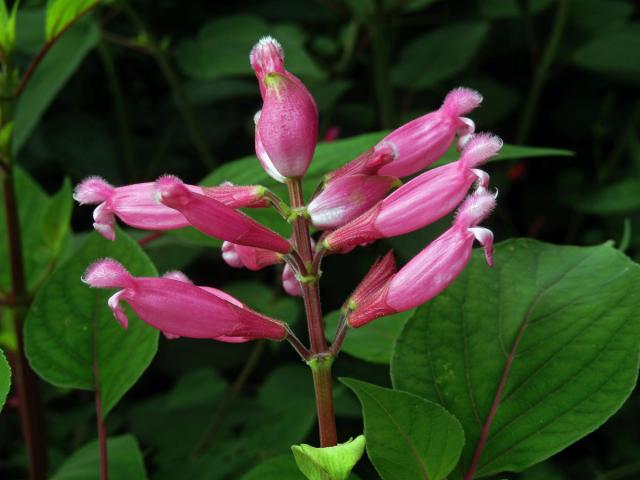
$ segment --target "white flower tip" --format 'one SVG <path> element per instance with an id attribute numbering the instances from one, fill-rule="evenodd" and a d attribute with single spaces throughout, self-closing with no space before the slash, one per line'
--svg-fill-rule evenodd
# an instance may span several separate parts
<path id="1" fill-rule="evenodd" d="M 101 235 L 108 240 L 113 241 L 115 240 L 115 229 L 113 223 L 106 223 L 94 222 L 93 225 L 94 229 Z"/>
<path id="2" fill-rule="evenodd" d="M 504 144 L 501 138 L 495 135 L 488 133 L 479 133 L 474 135 L 471 139 L 467 141 L 462 152 L 462 156 L 461 160 L 466 163 L 469 167 L 475 167 L 485 162 L 490 158 L 498 154 Z"/>
<path id="3" fill-rule="evenodd" d="M 495 195 L 480 186 L 474 193 L 467 197 L 458 210 L 455 220 L 455 224 L 459 225 L 463 225 L 467 227 L 472 227 L 477 225 L 487 218 L 496 206 L 496 199 Z"/>
<path id="4" fill-rule="evenodd" d="M 162 176 L 157 179 L 154 185 L 154 194 L 155 198 L 158 203 L 167 204 L 181 203 L 191 194 L 181 179 L 176 176 L 167 174 Z"/>
<path id="5" fill-rule="evenodd" d="M 264 36 L 255 44 L 250 53 L 249 57 L 252 68 L 257 72 L 268 73 L 272 71 L 280 71 L 283 67 L 284 57 L 285 59 L 284 51 L 281 45 L 277 40 L 270 36 Z"/>
<path id="6" fill-rule="evenodd" d="M 86 178 L 75 187 L 73 195 L 74 200 L 75 200 L 81 204 L 98 204 L 107 200 L 114 190 L 114 187 L 107 182 L 102 178 L 98 176 L 91 176 Z"/>
<path id="7" fill-rule="evenodd" d="M 236 248 L 236 245 L 228 241 L 224 241 L 222 245 L 222 257 L 225 262 L 230 266 L 234 268 L 240 268 L 244 267 L 242 260 L 239 253 Z"/>
<path id="8" fill-rule="evenodd" d="M 478 91 L 463 87 L 459 87 L 452 90 L 447 94 L 443 103 L 443 109 L 445 110 L 453 116 L 459 117 L 470 112 L 479 106 L 484 98 L 482 96 Z"/>
<path id="9" fill-rule="evenodd" d="M 94 288 L 125 288 L 129 286 L 133 278 L 129 272 L 116 260 L 109 258 L 105 258 L 96 261 L 89 266 L 81 278 L 83 282 Z"/>

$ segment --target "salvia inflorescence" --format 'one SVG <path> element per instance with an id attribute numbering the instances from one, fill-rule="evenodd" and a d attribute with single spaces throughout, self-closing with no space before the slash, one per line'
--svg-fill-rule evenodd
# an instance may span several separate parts
<path id="1" fill-rule="evenodd" d="M 312 346 L 304 347 L 284 321 L 267 317 L 217 288 L 193 284 L 184 274 L 174 271 L 157 278 L 135 277 L 114 259 L 102 259 L 89 266 L 82 280 L 94 288 L 118 289 L 107 301 L 117 321 L 126 329 L 128 320 L 121 302 L 127 302 L 140 318 L 170 337 L 212 338 L 224 342 L 243 342 L 255 339 L 289 340 L 306 361 L 335 356 L 349 327 L 358 328 L 382 316 L 411 309 L 428 301 L 447 287 L 465 269 L 475 240 L 483 246 L 488 264 L 492 263 L 493 232 L 480 226 L 495 206 L 495 195 L 489 191 L 489 175 L 479 168 L 502 149 L 501 139 L 486 133 L 474 134 L 474 122 L 464 116 L 479 106 L 483 98 L 477 91 L 458 87 L 447 94 L 440 108 L 394 130 L 373 147 L 326 176 L 314 195 L 305 202 L 300 185 L 313 157 L 318 135 L 318 111 L 312 95 L 298 78 L 285 69 L 283 49 L 275 39 L 268 37 L 261 39 L 250 52 L 250 63 L 257 77 L 263 105 L 255 117 L 255 153 L 264 170 L 277 181 L 288 185 L 291 201 L 287 204 L 262 185 L 238 186 L 228 182 L 216 187 L 191 186 L 168 174 L 152 182 L 116 187 L 97 177 L 89 177 L 76 187 L 74 198 L 82 204 L 94 204 L 94 228 L 107 239 L 114 240 L 116 218 L 133 228 L 162 231 L 192 226 L 207 235 L 224 241 L 221 256 L 232 267 L 258 270 L 274 264 L 285 264 L 282 280 L 286 293 L 305 297 L 308 316 L 314 315 L 313 296 L 317 291 L 322 257 L 329 254 L 346 254 L 358 246 L 418 230 L 457 210 L 452 226 L 397 271 L 392 251 L 377 261 L 344 304 L 339 334 L 330 349 L 324 339 L 314 338 L 312 322 L 308 321 Z M 292 239 L 284 238 L 243 213 L 240 209 L 273 207 L 294 227 Z M 446 153 L 457 138 L 459 160 L 425 171 Z M 311 238 L 312 227 L 317 238 Z"/>

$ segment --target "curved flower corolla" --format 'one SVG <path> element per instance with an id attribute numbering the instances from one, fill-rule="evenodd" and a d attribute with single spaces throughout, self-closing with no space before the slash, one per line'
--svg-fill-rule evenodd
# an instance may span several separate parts
<path id="1" fill-rule="evenodd" d="M 495 196 L 481 187 L 476 192 L 467 198 L 458 211 L 452 227 L 425 248 L 394 275 L 379 289 L 371 292 L 371 296 L 360 301 L 348 318 L 349 326 L 358 328 L 379 317 L 408 310 L 425 303 L 444 290 L 462 271 L 470 259 L 474 240 L 478 240 L 484 249 L 487 263 L 492 266 L 493 236 L 490 230 L 476 226 L 489 215 L 495 206 Z"/>
<path id="2" fill-rule="evenodd" d="M 460 87 L 448 92 L 440 109 L 421 116 L 403 125 L 386 136 L 377 144 L 389 143 L 395 145 L 397 158 L 380 166 L 374 173 L 387 176 L 392 176 L 400 178 L 414 174 L 424 169 L 443 156 L 451 145 L 457 133 L 460 137 L 459 148 L 462 148 L 475 128 L 474 122 L 468 118 L 461 116 L 470 112 L 479 106 L 482 101 L 482 97 L 476 90 Z M 362 163 L 362 155 L 338 170 L 354 170 L 354 166 Z"/>
<path id="3" fill-rule="evenodd" d="M 262 248 L 281 253 L 289 253 L 292 248 L 291 244 L 284 238 L 240 212 L 231 208 L 212 198 L 192 191 L 177 177 L 168 175 L 160 178 L 155 182 L 156 198 L 160 203 L 178 211 L 188 220 L 189 224 L 207 235 L 237 244 Z"/>
<path id="4" fill-rule="evenodd" d="M 307 211 L 314 226 L 322 230 L 337 228 L 345 224 L 367 210 L 384 197 L 390 189 L 401 184 L 397 178 L 374 175 L 355 174 L 340 177 L 329 182 L 325 187 L 308 205 Z"/>
<path id="5" fill-rule="evenodd" d="M 102 259 L 93 263 L 82 277 L 82 281 L 95 288 L 116 288 L 121 289 L 109 298 L 108 303 L 116 319 L 124 328 L 128 328 L 128 319 L 120 302 L 127 302 L 143 321 L 160 330 L 170 337 L 208 338 L 228 342 L 237 342 L 260 338 L 282 340 L 288 336 L 286 324 L 253 311 L 225 293 L 213 288 L 196 286 L 187 281 L 183 275 L 175 273 L 163 278 L 151 277 L 133 277 L 123 266 L 113 259 Z"/>
<path id="6" fill-rule="evenodd" d="M 427 171 L 403 185 L 371 209 L 349 223 L 329 234 L 324 242 L 325 248 L 335 251 L 346 251 L 357 245 L 368 243 L 381 238 L 388 238 L 408 233 L 424 227 L 438 220 L 453 211 L 462 201 L 474 182 L 483 187 L 488 188 L 489 177 L 487 173 L 476 168 L 498 153 L 503 143 L 499 137 L 487 134 L 477 134 L 467 143 L 458 161 Z"/>
<path id="7" fill-rule="evenodd" d="M 256 153 L 266 171 L 277 180 L 282 181 L 282 178 L 299 178 L 304 176 L 312 159 L 317 142 L 318 128 L 318 111 L 313 97 L 301 81 L 284 68 L 284 52 L 279 43 L 271 37 L 264 37 L 254 47 L 250 56 L 250 61 L 258 79 L 263 100 L 263 107 L 256 119 Z"/>
<path id="8" fill-rule="evenodd" d="M 180 212 L 158 203 L 154 197 L 154 183 L 150 182 L 114 187 L 100 177 L 93 176 L 85 179 L 75 187 L 73 198 L 81 204 L 99 205 L 93 211 L 94 229 L 109 240 L 115 240 L 115 225 L 116 217 L 129 226 L 146 230 L 171 230 L 185 227 L 190 224 Z M 192 185 L 184 185 L 188 190 L 213 198 L 232 208 L 264 208 L 269 204 L 264 197 L 265 189 L 260 186 L 234 186 L 228 182 L 217 187 L 204 187 Z"/>

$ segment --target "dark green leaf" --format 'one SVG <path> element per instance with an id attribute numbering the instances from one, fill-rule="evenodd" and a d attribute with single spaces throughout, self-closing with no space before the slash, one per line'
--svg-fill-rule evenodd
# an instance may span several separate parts
<path id="1" fill-rule="evenodd" d="M 633 389 L 637 378 L 640 328 L 640 268 L 609 244 L 596 247 L 561 247 L 525 239 L 502 243 L 496 248 L 494 269 L 489 269 L 477 251 L 464 273 L 443 293 L 419 310 L 407 323 L 397 342 L 391 369 L 394 386 L 440 403 L 460 419 L 465 429 L 467 441 L 460 466 L 452 478 L 460 478 L 468 468 L 493 404 L 498 397 L 500 402 L 489 431 L 488 441 L 478 464 L 478 475 L 484 476 L 505 471 L 519 471 L 556 453 L 598 427 L 618 409 Z M 504 391 L 499 395 L 500 379 L 506 380 Z"/>
<path id="2" fill-rule="evenodd" d="M 516 0 L 482 0 L 478 5 L 480 14 L 486 18 L 491 19 L 519 19 L 523 14 L 521 4 Z M 530 13 L 536 14 L 542 12 L 553 3 L 553 0 L 529 0 L 528 7 Z"/>
<path id="3" fill-rule="evenodd" d="M 13 148 L 15 152 L 21 148 L 42 116 L 57 94 L 81 63 L 89 51 L 96 45 L 100 35 L 96 22 L 86 19 L 74 26 L 53 46 L 36 70 L 18 100 L 15 115 L 14 138 Z"/>
<path id="4" fill-rule="evenodd" d="M 570 203 L 578 210 L 587 213 L 603 215 L 632 213 L 640 209 L 640 180 L 635 178 L 629 178 L 616 183 L 611 183 L 602 187 L 597 187 L 589 189 L 571 198 Z"/>
<path id="5" fill-rule="evenodd" d="M 242 476 L 240 480 L 305 480 L 305 476 L 300 471 L 297 466 L 293 456 L 290 454 L 284 454 L 272 458 L 261 463 Z"/>
<path id="6" fill-rule="evenodd" d="M 96 233 L 91 234 L 79 250 L 51 276 L 39 291 L 27 317 L 25 328 L 25 345 L 27 355 L 32 366 L 42 378 L 55 385 L 90 390 L 94 390 L 94 363 L 98 369 L 103 408 L 106 414 L 136 381 L 148 366 L 156 352 L 158 331 L 147 325 L 130 313 L 131 320 L 128 330 L 123 330 L 115 320 L 106 302 L 113 293 L 100 289 L 91 289 L 80 281 L 80 277 L 91 262 L 104 257 L 111 257 L 121 262 L 132 274 L 140 276 L 155 276 L 157 272 L 140 247 L 122 231 L 117 231 L 115 242 L 110 242 Z"/>
<path id="7" fill-rule="evenodd" d="M 342 347 L 342 351 L 362 360 L 374 363 L 388 364 L 391 359 L 392 352 L 396 339 L 402 330 L 404 323 L 412 314 L 413 310 L 381 318 L 362 327 L 349 329 Z M 325 317 L 325 328 L 328 338 L 332 338 L 338 325 L 339 311 L 333 311 Z"/>
<path id="8" fill-rule="evenodd" d="M 464 444 L 464 433 L 457 419 L 438 404 L 405 392 L 396 391 L 353 379 L 341 379 L 341 381 L 355 392 L 362 404 L 368 456 L 384 480 L 440 480 L 446 477 L 456 465 Z"/>
<path id="9" fill-rule="evenodd" d="M 63 185 L 57 193 L 51 197 L 50 201 L 44 216 L 44 222 L 43 226 L 44 230 L 43 235 L 44 239 L 48 244 L 53 255 L 57 256 L 70 229 L 70 223 L 73 204 L 73 194 L 71 184 L 68 178 L 65 178 Z"/>
<path id="10" fill-rule="evenodd" d="M 305 35 L 297 26 L 289 25 L 269 26 L 260 18 L 247 15 L 236 15 L 213 19 L 202 27 L 196 38 L 187 40 L 180 44 L 177 51 L 177 59 L 180 66 L 185 73 L 195 79 L 210 79 L 233 75 L 253 75 L 248 58 L 252 47 L 262 36 L 271 35 L 281 43 L 286 53 L 287 69 L 296 75 L 317 78 L 322 78 L 323 74 L 304 50 Z M 256 84 L 255 93 L 256 97 L 258 93 Z"/>
<path id="11" fill-rule="evenodd" d="M 11 381 L 11 370 L 6 358 L 2 350 L 0 348 L 0 413 L 7 397 Z"/>
<path id="12" fill-rule="evenodd" d="M 445 26 L 420 36 L 403 49 L 398 62 L 392 70 L 392 79 L 396 85 L 416 90 L 427 88 L 451 77 L 463 70 L 472 59 L 482 44 L 489 29 L 488 23 L 482 22 L 465 22 Z"/>
<path id="13" fill-rule="evenodd" d="M 42 189 L 26 172 L 18 168 L 14 172 L 14 185 L 21 233 L 24 261 L 28 287 L 32 288 L 39 283 L 54 264 L 69 228 L 69 212 L 60 211 L 59 225 L 52 225 L 49 216 L 54 205 L 59 204 L 64 211 L 72 197 L 64 198 L 68 185 L 61 190 L 54 198 L 50 198 Z M 0 258 L 8 259 L 8 249 L 5 214 L 5 208 L 0 208 Z M 10 268 L 1 268 L 0 273 L 0 286 L 5 290 L 10 290 Z"/>
<path id="14" fill-rule="evenodd" d="M 258 282 L 246 281 L 248 282 L 236 283 L 225 286 L 225 291 L 234 296 L 252 308 L 272 317 L 286 322 L 289 324 L 295 323 L 300 312 L 301 302 L 297 299 L 289 296 L 282 292 L 275 291 L 272 286 L 268 286 Z"/>
<path id="15" fill-rule="evenodd" d="M 147 476 L 145 470 L 143 459 L 137 440 L 131 435 L 122 436 L 109 438 L 107 443 L 108 455 L 109 478 L 116 480 L 146 480 Z M 65 461 L 50 480 L 100 480 L 99 453 L 98 441 L 94 441 L 81 448 Z"/>
<path id="16" fill-rule="evenodd" d="M 574 56 L 574 62 L 580 67 L 600 73 L 635 82 L 640 78 L 640 24 L 634 23 L 608 30 L 594 38 L 577 50 Z"/>

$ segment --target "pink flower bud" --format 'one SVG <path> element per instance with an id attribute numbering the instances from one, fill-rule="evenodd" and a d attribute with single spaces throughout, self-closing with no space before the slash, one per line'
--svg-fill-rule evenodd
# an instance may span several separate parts
<path id="1" fill-rule="evenodd" d="M 155 184 L 157 198 L 159 202 L 182 213 L 191 225 L 207 235 L 237 244 L 263 248 L 286 254 L 291 251 L 291 245 L 287 240 L 242 213 L 224 205 L 211 197 L 191 191 L 175 176 L 165 176 L 158 179 Z"/>
<path id="2" fill-rule="evenodd" d="M 497 154 L 502 146 L 502 140 L 498 137 L 487 134 L 478 134 L 467 143 L 458 161 L 428 171 L 416 177 L 396 190 L 374 207 L 349 223 L 328 235 L 323 244 L 330 250 L 343 251 L 363 243 L 368 243 L 377 239 L 397 236 L 417 230 L 436 221 L 453 211 L 463 199 L 474 182 L 486 188 L 489 180 L 488 174 L 475 168 Z"/>
<path id="3" fill-rule="evenodd" d="M 373 296 L 386 284 L 389 279 L 396 271 L 396 266 L 395 259 L 393 255 L 393 251 L 389 251 L 382 259 L 378 258 L 374 263 L 366 275 L 349 298 L 347 302 L 346 307 L 351 310 L 355 310 L 364 302 L 365 302 Z"/>
<path id="4" fill-rule="evenodd" d="M 492 266 L 493 235 L 491 231 L 485 228 L 477 227 L 491 212 L 495 206 L 495 197 L 481 187 L 476 192 L 467 198 L 459 210 L 452 227 L 430 244 L 411 260 L 381 288 L 367 299 L 363 300 L 349 318 L 350 327 L 359 327 L 379 317 L 411 309 L 427 302 L 445 289 L 462 271 L 470 259 L 474 239 L 478 240 L 483 246 L 488 264 Z"/>
<path id="5" fill-rule="evenodd" d="M 356 174 L 337 178 L 328 182 L 320 194 L 315 197 L 307 207 L 312 222 L 318 229 L 333 229 L 341 226 L 358 216 L 383 198 L 390 189 L 400 183 L 397 178 L 372 175 Z"/>
<path id="6" fill-rule="evenodd" d="M 456 88 L 448 93 L 440 109 L 413 120 L 400 127 L 389 134 L 382 140 L 394 143 L 398 150 L 398 158 L 392 162 L 379 169 L 378 174 L 399 177 L 407 176 L 422 170 L 440 158 L 447 150 L 452 143 L 457 132 L 463 136 L 473 133 L 473 122 L 461 116 L 477 108 L 482 100 L 482 96 L 476 91 L 465 88 Z"/>
<path id="7" fill-rule="evenodd" d="M 360 174 L 374 175 L 385 165 L 395 160 L 398 156 L 398 151 L 395 145 L 391 142 L 386 141 L 382 141 L 366 152 L 360 155 L 355 159 L 336 170 L 327 174 L 326 181 L 334 180 L 341 177 L 349 175 Z"/>
<path id="8" fill-rule="evenodd" d="M 207 287 L 198 287 L 185 280 L 182 275 L 170 274 L 168 278 L 144 277 L 134 277 L 113 259 L 103 259 L 96 262 L 89 267 L 82 279 L 85 283 L 96 288 L 116 288 L 121 289 L 108 299 L 108 304 L 117 320 L 126 329 L 128 325 L 128 317 L 119 302 L 126 301 L 142 320 L 172 337 L 209 338 L 224 341 L 242 341 L 259 338 L 282 340 L 287 336 L 287 329 L 283 323 L 260 314 L 250 309 L 231 297 L 218 290 Z"/>
<path id="9" fill-rule="evenodd" d="M 282 262 L 282 256 L 274 251 L 241 245 L 238 245 L 225 241 L 222 246 L 222 256 L 224 261 L 230 266 L 236 268 L 245 268 L 256 271 L 271 265 Z"/>
<path id="10" fill-rule="evenodd" d="M 318 129 L 318 113 L 314 99 L 301 81 L 289 72 L 284 69 L 284 53 L 279 43 L 269 36 L 259 41 L 253 49 L 250 56 L 251 64 L 258 78 L 263 100 L 263 108 L 256 123 L 259 139 L 256 137 L 256 152 L 264 166 L 264 159 L 268 158 L 270 163 L 278 174 L 284 177 L 303 177 L 313 156 L 317 141 Z"/>
<path id="11" fill-rule="evenodd" d="M 295 273 L 291 266 L 288 264 L 283 268 L 282 279 L 282 284 L 283 288 L 287 294 L 291 296 L 302 297 L 303 293 L 302 287 L 299 281 L 296 277 Z"/>
<path id="12" fill-rule="evenodd" d="M 147 230 L 168 230 L 186 227 L 190 224 L 180 212 L 165 206 L 157 202 L 154 197 L 154 183 L 150 182 L 117 187 L 112 186 L 100 177 L 89 177 L 76 186 L 73 198 L 81 204 L 98 204 L 94 212 L 94 228 L 107 239 L 114 240 L 115 236 L 115 217 L 132 227 Z M 258 186 L 234 186 L 226 184 L 218 187 L 203 187 L 192 185 L 184 185 L 191 191 L 209 196 L 233 208 L 251 208 L 268 206 L 264 197 L 264 187 Z"/>

